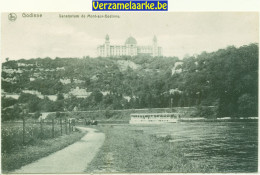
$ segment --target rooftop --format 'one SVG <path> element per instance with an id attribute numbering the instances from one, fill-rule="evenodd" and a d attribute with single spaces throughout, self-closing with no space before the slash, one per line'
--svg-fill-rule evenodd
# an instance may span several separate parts
<path id="1" fill-rule="evenodd" d="M 136 45 L 137 43 L 136 39 L 134 37 L 130 36 L 131 37 L 128 37 L 125 43 L 125 45 Z"/>

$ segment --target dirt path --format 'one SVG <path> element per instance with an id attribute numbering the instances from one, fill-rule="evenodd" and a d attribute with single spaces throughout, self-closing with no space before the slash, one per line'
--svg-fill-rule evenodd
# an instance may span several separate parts
<path id="1" fill-rule="evenodd" d="M 88 165 L 94 157 L 104 142 L 105 136 L 103 133 L 99 133 L 97 130 L 92 128 L 78 127 L 78 128 L 83 130 L 87 130 L 88 132 L 81 140 L 63 149 L 48 156 L 38 160 L 19 169 L 11 173 L 82 173 L 86 169 Z"/>

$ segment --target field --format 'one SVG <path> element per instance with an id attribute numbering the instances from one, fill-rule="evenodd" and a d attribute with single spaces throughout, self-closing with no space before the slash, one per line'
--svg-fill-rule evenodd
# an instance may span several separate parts
<path id="1" fill-rule="evenodd" d="M 5 172 L 11 171 L 36 160 L 40 158 L 44 157 L 69 145 L 80 139 L 85 133 L 79 131 L 75 132 L 71 132 L 67 134 L 64 133 L 67 131 L 63 131 L 63 135 L 61 135 L 60 125 L 56 122 L 54 126 L 54 132 L 52 135 L 52 127 L 51 123 L 44 123 L 41 128 L 40 123 L 30 122 L 26 122 L 25 127 L 24 133 L 25 137 L 23 141 L 23 126 L 22 122 L 11 122 L 9 123 L 2 123 L 1 132 L 2 130 L 2 148 L 1 152 L 2 158 L 2 171 Z M 65 130 L 65 127 L 62 129 Z"/>
<path id="2" fill-rule="evenodd" d="M 69 124 L 63 120 L 61 128 L 60 121 L 61 120 L 57 120 L 40 122 L 36 120 L 25 120 L 24 124 L 24 126 L 22 121 L 20 121 L 6 122 L 2 123 L 1 131 L 2 141 L 2 153 L 9 153 L 18 148 L 21 146 L 25 146 L 37 144 L 38 140 L 44 140 L 58 137 L 64 134 L 68 134 L 70 133 L 72 129 L 71 124 Z"/>

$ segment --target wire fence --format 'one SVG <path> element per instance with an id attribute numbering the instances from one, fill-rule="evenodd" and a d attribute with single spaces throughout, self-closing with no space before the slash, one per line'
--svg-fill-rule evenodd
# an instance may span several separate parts
<path id="1" fill-rule="evenodd" d="M 2 152 L 9 152 L 13 150 L 15 148 L 21 146 L 33 145 L 35 143 L 39 141 L 59 137 L 63 135 L 68 135 L 75 131 L 76 131 L 75 124 L 76 126 L 76 124 L 75 120 L 66 119 L 62 119 L 42 120 L 41 121 L 35 120 L 35 121 L 22 119 L 22 121 L 4 122 L 1 127 L 2 137 Z"/>

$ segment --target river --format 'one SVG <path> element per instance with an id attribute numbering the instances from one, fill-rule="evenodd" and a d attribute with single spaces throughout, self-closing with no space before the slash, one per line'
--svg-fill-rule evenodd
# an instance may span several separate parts
<path id="1" fill-rule="evenodd" d="M 147 133 L 162 136 L 171 135 L 171 139 L 170 142 L 181 144 L 183 144 L 182 149 L 184 156 L 189 158 L 190 160 L 201 161 L 208 165 L 216 168 L 220 172 L 257 172 L 258 162 L 258 122 L 181 122 L 179 123 L 160 125 L 139 125 L 140 129 Z"/>

